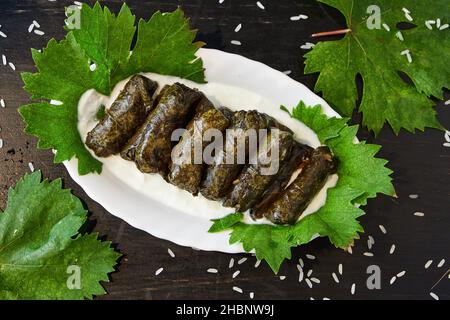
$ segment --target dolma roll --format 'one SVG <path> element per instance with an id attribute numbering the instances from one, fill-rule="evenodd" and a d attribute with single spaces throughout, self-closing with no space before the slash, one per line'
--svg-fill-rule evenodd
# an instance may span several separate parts
<path id="1" fill-rule="evenodd" d="M 291 133 L 277 129 L 271 129 L 268 135 L 265 144 L 259 148 L 256 164 L 250 164 L 246 166 L 236 181 L 233 182 L 233 186 L 231 192 L 227 194 L 226 198 L 223 205 L 227 207 L 233 207 L 240 212 L 244 212 L 251 208 L 260 201 L 264 193 L 276 179 L 282 168 L 284 163 L 288 160 L 292 153 L 295 142 Z"/>
<path id="2" fill-rule="evenodd" d="M 233 118 L 231 126 L 227 129 L 224 148 L 214 159 L 214 164 L 208 166 L 205 175 L 200 191 L 202 195 L 211 200 L 220 200 L 225 196 L 232 186 L 233 181 L 237 178 L 248 160 L 248 154 L 252 152 L 249 147 L 248 130 L 252 129 L 256 130 L 257 135 L 259 129 L 268 129 L 270 120 L 267 116 L 256 111 L 238 111 L 233 113 Z M 244 157 L 239 152 L 241 149 L 245 152 L 245 159 L 240 159 Z"/>
<path id="3" fill-rule="evenodd" d="M 319 147 L 313 151 L 310 159 L 300 173 L 295 179 L 265 211 L 264 216 L 272 222 L 278 224 L 295 224 L 299 217 L 325 183 L 328 176 L 336 172 L 337 168 L 337 160 L 333 158 L 329 147 Z"/>
<path id="4" fill-rule="evenodd" d="M 136 145 L 136 140 L 140 140 L 135 150 L 134 160 L 139 170 L 145 173 L 159 173 L 165 178 L 171 161 L 172 139 L 173 131 L 184 127 L 186 120 L 195 105 L 203 95 L 200 92 L 189 88 L 179 83 L 175 83 L 166 89 L 155 109 L 150 114 L 140 129 L 141 136 L 135 135 L 129 142 L 125 149 L 129 149 L 130 145 Z"/>
<path id="5" fill-rule="evenodd" d="M 152 97 L 157 88 L 157 83 L 147 78 L 140 75 L 134 75 L 127 83 L 122 91 L 109 109 L 105 111 L 105 116 L 87 136 L 86 144 L 98 157 L 107 157 L 120 152 L 137 129 L 145 120 L 147 116 L 154 106 Z"/>
<path id="6" fill-rule="evenodd" d="M 296 141 L 294 141 L 290 155 L 282 166 L 279 173 L 272 182 L 269 187 L 264 192 L 260 198 L 260 201 L 250 210 L 251 216 L 254 220 L 261 219 L 268 208 L 281 194 L 290 182 L 292 178 L 306 166 L 314 149 L 306 145 L 304 145 Z"/>
<path id="7" fill-rule="evenodd" d="M 193 119 L 189 123 L 184 134 L 181 138 L 179 143 L 173 148 L 173 154 L 179 158 L 179 163 L 172 161 L 170 168 L 170 172 L 168 176 L 168 181 L 176 186 L 197 196 L 205 167 L 203 163 L 203 151 L 205 147 L 203 140 L 204 134 L 207 130 L 214 129 L 223 132 L 229 125 L 229 121 L 221 111 L 214 108 L 213 104 L 204 96 L 196 107 L 196 112 Z M 200 154 L 195 154 L 197 152 Z"/>
<path id="8" fill-rule="evenodd" d="M 128 142 L 120 154 L 123 159 L 130 161 L 135 161 L 135 156 L 137 147 L 138 147 L 141 142 L 141 137 L 142 139 L 144 128 L 146 127 L 141 124 L 141 125 L 130 140 Z M 155 99 L 154 104 L 156 106 L 164 95 L 166 90 L 169 88 L 169 85 L 165 85 Z"/>

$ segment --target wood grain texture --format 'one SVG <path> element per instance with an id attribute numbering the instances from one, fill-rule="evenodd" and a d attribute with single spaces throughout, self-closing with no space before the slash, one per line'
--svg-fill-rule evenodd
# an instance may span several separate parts
<path id="1" fill-rule="evenodd" d="M 283 281 L 275 276 L 263 262 L 258 269 L 254 269 L 255 258 L 251 257 L 241 265 L 228 269 L 229 260 L 232 256 L 237 260 L 245 256 L 196 251 L 161 240 L 133 228 L 108 213 L 98 204 L 92 201 L 70 178 L 62 165 L 53 165 L 51 151 L 36 150 L 36 139 L 23 134 L 23 123 L 17 111 L 18 106 L 29 102 L 29 95 L 23 90 L 19 72 L 35 70 L 29 48 L 42 48 L 52 36 L 60 40 L 63 36 L 64 7 L 72 1 L 50 2 L 46 0 L 23 1 L 1 0 L 0 5 L 0 29 L 9 36 L 0 40 L 0 53 L 16 65 L 16 71 L 0 64 L 0 97 L 6 101 L 6 108 L 0 108 L 0 137 L 5 141 L 0 153 L 0 208 L 6 207 L 7 190 L 28 170 L 28 162 L 33 162 L 36 169 L 41 169 L 45 177 L 52 179 L 62 177 L 67 188 L 71 188 L 76 196 L 80 197 L 92 214 L 90 227 L 114 242 L 124 255 L 117 272 L 112 275 L 112 282 L 104 284 L 110 294 L 100 299 L 219 299 L 248 298 L 248 293 L 253 290 L 256 299 L 306 299 L 310 297 L 338 299 L 430 299 L 430 289 L 449 267 L 450 219 L 450 148 L 443 147 L 444 133 L 433 129 L 414 135 L 403 132 L 397 137 L 386 127 L 376 140 L 362 129 L 358 137 L 384 146 L 379 155 L 390 160 L 389 167 L 395 171 L 394 177 L 398 198 L 381 197 L 370 201 L 361 220 L 366 231 L 350 255 L 332 247 L 326 239 L 320 239 L 293 251 L 293 258 L 281 268 L 280 274 L 288 277 Z M 156 10 L 169 11 L 181 5 L 190 18 L 194 27 L 199 29 L 198 39 L 206 42 L 209 47 L 239 54 L 262 62 L 281 71 L 292 70 L 290 76 L 312 89 L 317 75 L 303 75 L 303 53 L 299 46 L 310 40 L 310 33 L 345 27 L 344 20 L 337 11 L 311 0 L 295 0 L 262 1 L 267 9 L 262 10 L 252 1 L 225 0 L 223 4 L 213 1 L 131 0 L 127 2 L 137 16 L 147 18 Z M 301 256 L 306 262 L 305 270 L 312 269 L 321 282 L 310 290 L 304 282 L 299 285 L 296 264 Z M 380 265 L 382 272 L 382 290 L 367 290 L 365 283 L 367 278 L 366 269 L 371 264 Z M 447 276 L 433 291 L 443 299 L 450 299 L 449 281 Z M 440 121 L 449 128 L 450 122 L 450 108 L 441 102 L 437 105 Z M 28 34 L 27 28 L 33 20 L 38 20 L 45 35 Z M 367 235 L 375 237 L 374 257 L 362 256 L 367 249 Z M 344 264 L 344 273 L 338 285 L 333 280 L 330 273 L 337 272 L 338 263 Z M 114 11 L 118 11 L 122 1 L 101 1 Z M 405 269 L 407 274 L 389 286 L 390 277 Z M 290 21 L 290 17 L 301 13 L 308 15 L 308 20 Z M 313 253 L 317 258 L 313 262 L 304 258 L 306 253 Z M 240 286 L 244 291 L 243 295 L 232 291 L 232 286 Z M 441 268 L 435 267 L 443 257 L 449 261 Z M 435 263 L 426 271 L 424 264 L 430 258 Z M 207 268 L 219 268 L 219 274 L 206 273 Z M 169 256 L 166 248 L 171 248 L 176 254 L 175 259 Z M 412 215 L 417 211 L 425 212 L 425 217 L 421 218 Z M 230 40 L 241 40 L 242 46 L 231 45 Z M 235 270 L 242 271 L 235 280 L 230 277 Z M 153 272 L 164 266 L 164 270 L 157 278 Z M 356 294 L 352 296 L 349 289 L 356 282 Z M 388 232 L 381 234 L 378 224 L 384 225 Z M 396 252 L 390 256 L 389 251 L 392 244 L 396 245 Z M 235 34 L 234 29 L 240 22 L 244 26 Z M 419 194 L 419 199 L 409 199 L 408 194 Z M 359 122 L 359 117 L 355 114 L 354 122 Z"/>

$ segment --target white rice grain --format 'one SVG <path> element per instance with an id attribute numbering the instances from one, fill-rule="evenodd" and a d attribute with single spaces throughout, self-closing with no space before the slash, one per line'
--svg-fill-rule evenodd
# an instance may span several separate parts
<path id="1" fill-rule="evenodd" d="M 301 270 L 299 271 L 299 275 L 298 282 L 301 283 L 303 281 L 304 277 L 304 275 L 303 270 Z"/>
<path id="2" fill-rule="evenodd" d="M 242 258 L 237 262 L 239 265 L 245 262 L 246 260 L 247 262 L 247 258 L 245 257 L 243 258 Z"/>
<path id="3" fill-rule="evenodd" d="M 35 26 L 34 24 L 30 24 L 30 26 L 28 27 L 28 31 L 30 34 L 33 30 Z"/>
<path id="4" fill-rule="evenodd" d="M 397 277 L 395 276 L 391 278 L 390 281 L 390 285 L 391 285 L 396 281 Z"/>
<path id="5" fill-rule="evenodd" d="M 409 197 L 411 199 L 416 199 L 420 197 L 416 194 L 410 194 Z"/>
<path id="6" fill-rule="evenodd" d="M 354 282 L 351 287 L 351 294 L 354 295 L 355 293 L 356 288 L 356 284 Z"/>
<path id="7" fill-rule="evenodd" d="M 265 9 L 264 5 L 259 1 L 256 2 L 256 3 L 259 8 L 263 10 Z"/>
<path id="8" fill-rule="evenodd" d="M 440 267 L 444 266 L 445 262 L 445 259 L 442 259 L 437 266 L 438 268 L 442 268 Z"/>
<path id="9" fill-rule="evenodd" d="M 343 265 L 341 262 L 338 267 L 338 271 L 341 276 L 343 273 Z"/>
<path id="10" fill-rule="evenodd" d="M 219 0 L 219 4 L 221 4 L 226 0 Z"/>
<path id="11" fill-rule="evenodd" d="M 387 230 L 386 229 L 383 225 L 379 225 L 379 228 L 383 234 L 387 234 Z"/>
<path id="12" fill-rule="evenodd" d="M 450 100 L 447 100 L 447 102 L 446 100 L 444 104 L 446 105 L 450 105 Z"/>
<path id="13" fill-rule="evenodd" d="M 234 272 L 232 276 L 233 279 L 237 277 L 240 273 L 240 270 L 238 270 Z"/>
<path id="14" fill-rule="evenodd" d="M 400 272 L 395 276 L 398 278 L 399 278 L 403 277 L 406 273 L 406 271 L 402 271 Z"/>
<path id="15" fill-rule="evenodd" d="M 313 271 L 311 268 L 307 273 L 307 277 L 310 277 L 312 275 Z"/>
<path id="16" fill-rule="evenodd" d="M 35 29 L 34 32 L 36 34 L 40 36 L 41 36 L 45 34 L 43 31 Z"/>
<path id="17" fill-rule="evenodd" d="M 288 75 L 292 73 L 292 71 L 291 70 L 287 70 L 282 72 L 286 75 Z"/>
<path id="18" fill-rule="evenodd" d="M 242 24 L 241 23 L 237 25 L 234 31 L 235 32 L 239 32 L 241 30 L 242 26 Z"/>
<path id="19" fill-rule="evenodd" d="M 161 269 L 160 267 L 157 271 L 156 269 L 155 276 L 157 276 L 165 269 L 161 267 Z"/>
<path id="20" fill-rule="evenodd" d="M 311 260 L 315 260 L 316 258 L 314 255 L 310 254 L 306 254 L 306 257 Z"/>
<path id="21" fill-rule="evenodd" d="M 310 288 L 314 287 L 313 286 L 311 281 L 309 280 L 311 279 L 306 278 L 305 281 L 309 287 Z"/>
<path id="22" fill-rule="evenodd" d="M 241 294 L 243 293 L 243 290 L 240 288 L 236 286 L 232 286 L 234 287 L 232 289 L 236 292 L 237 292 Z"/>
<path id="23" fill-rule="evenodd" d="M 310 278 L 311 281 L 317 284 L 320 284 L 320 280 L 318 278 L 312 277 L 314 278 Z"/>
<path id="24" fill-rule="evenodd" d="M 415 212 L 414 215 L 420 217 L 424 217 L 425 214 L 422 212 Z"/>
<path id="25" fill-rule="evenodd" d="M 40 24 L 35 20 L 32 21 L 34 22 L 32 22 L 34 26 L 37 26 L 35 27 L 40 28 Z"/>
<path id="26" fill-rule="evenodd" d="M 402 33 L 400 32 L 402 31 L 398 31 L 396 34 L 396 36 L 400 41 L 404 41 L 404 38 Z"/>
<path id="27" fill-rule="evenodd" d="M 229 266 L 228 266 L 230 270 L 234 265 L 234 258 L 231 258 L 229 262 Z"/>
<path id="28" fill-rule="evenodd" d="M 432 298 L 436 300 L 439 300 L 439 296 L 436 294 L 432 292 L 429 293 Z"/>
<path id="29" fill-rule="evenodd" d="M 8 63 L 8 64 L 13 71 L 17 70 L 16 69 L 15 65 L 11 62 Z"/>
<path id="30" fill-rule="evenodd" d="M 261 262 L 261 260 L 257 260 L 254 266 L 256 268 L 258 268 Z"/>
<path id="31" fill-rule="evenodd" d="M 4 148 L 3 147 L 3 139 L 0 138 L 0 149 Z"/>
<path id="32" fill-rule="evenodd" d="M 395 252 L 396 247 L 395 244 L 392 244 L 392 245 L 389 252 L 391 255 Z"/>
<path id="33" fill-rule="evenodd" d="M 4 66 L 7 64 L 7 60 L 5 55 L 3 53 L 2 56 L 2 62 Z"/>
<path id="34" fill-rule="evenodd" d="M 373 253 L 369 252 L 364 252 L 363 255 L 368 257 L 372 257 L 375 255 Z"/>
<path id="35" fill-rule="evenodd" d="M 304 267 L 304 262 L 302 258 L 299 258 L 299 263 L 302 268 Z"/>
<path id="36" fill-rule="evenodd" d="M 231 40 L 230 42 L 231 44 L 240 46 L 241 44 L 241 42 L 237 40 Z"/>
<path id="37" fill-rule="evenodd" d="M 281 280 L 285 280 L 286 278 L 286 276 L 280 276 L 279 279 Z"/>
<path id="38" fill-rule="evenodd" d="M 333 272 L 332 275 L 333 278 L 336 283 L 339 283 L 339 279 L 336 274 L 336 273 Z"/>
<path id="39" fill-rule="evenodd" d="M 445 30 L 448 28 L 449 28 L 450 25 L 449 24 L 446 24 L 442 25 L 439 29 L 440 31 Z"/>
<path id="40" fill-rule="evenodd" d="M 249 295 L 250 299 L 254 299 L 254 292 L 250 292 Z"/>
<path id="41" fill-rule="evenodd" d="M 28 165 L 30 171 L 32 172 L 36 171 L 35 170 L 34 166 L 32 162 L 29 162 Z"/>
<path id="42" fill-rule="evenodd" d="M 218 270 L 214 268 L 210 268 L 206 270 L 208 271 L 206 272 L 211 273 L 218 273 Z"/>
<path id="43" fill-rule="evenodd" d="M 303 44 L 300 48 L 304 50 L 308 50 L 313 48 L 315 45 L 316 44 L 309 42 L 305 42 L 307 43 Z"/>
<path id="44" fill-rule="evenodd" d="M 0 36 L 4 38 L 7 38 L 7 36 L 4 32 L 0 31 Z"/>
<path id="45" fill-rule="evenodd" d="M 3 108 L 5 108 L 6 104 L 5 106 L 5 102 L 3 98 L 1 99 L 0 100 L 0 106 Z"/>
<path id="46" fill-rule="evenodd" d="M 389 32 L 391 31 L 390 27 L 385 23 L 382 24 L 382 25 L 385 30 Z"/>
<path id="47" fill-rule="evenodd" d="M 168 247 L 168 252 L 171 257 L 174 258 L 175 258 L 175 255 L 173 251 L 169 248 Z"/>
<path id="48" fill-rule="evenodd" d="M 425 269 L 428 269 L 431 265 L 433 262 L 433 260 L 428 260 L 425 265 L 425 267 L 424 265 Z"/>

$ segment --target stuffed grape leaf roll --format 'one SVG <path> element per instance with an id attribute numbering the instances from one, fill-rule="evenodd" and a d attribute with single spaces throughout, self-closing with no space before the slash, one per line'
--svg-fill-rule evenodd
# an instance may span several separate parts
<path id="1" fill-rule="evenodd" d="M 259 129 L 267 129 L 270 124 L 270 118 L 256 111 L 238 111 L 233 113 L 232 125 L 226 130 L 225 141 L 223 149 L 214 159 L 214 163 L 208 166 L 206 172 L 200 191 L 202 195 L 211 200 L 220 200 L 225 196 L 232 186 L 233 181 L 238 177 L 249 158 L 248 155 L 252 153 L 249 142 L 249 135 L 253 129 L 257 134 Z"/>
<path id="2" fill-rule="evenodd" d="M 105 115 L 101 121 L 87 134 L 86 144 L 98 157 L 107 157 L 120 152 L 137 129 L 145 120 L 147 116 L 154 106 L 152 97 L 157 88 L 157 83 L 141 75 L 134 75 L 127 83 L 117 98 L 109 109 L 105 111 Z"/>
<path id="3" fill-rule="evenodd" d="M 171 161 L 172 143 L 172 135 L 174 130 L 182 128 L 196 103 L 201 99 L 202 95 L 198 90 L 191 89 L 180 83 L 176 83 L 165 89 L 164 93 L 160 98 L 159 102 L 155 108 L 149 115 L 139 131 L 140 135 L 135 135 L 124 149 L 128 150 L 131 146 L 135 146 L 134 160 L 139 170 L 145 173 L 159 173 L 165 178 Z"/>
<path id="4" fill-rule="evenodd" d="M 329 175 L 336 173 L 337 167 L 337 161 L 333 156 L 328 147 L 319 147 L 313 151 L 311 157 L 306 163 L 299 175 L 281 193 L 265 210 L 263 215 L 272 222 L 276 224 L 295 224 L 297 220 L 308 205 L 325 183 Z"/>
<path id="5" fill-rule="evenodd" d="M 229 119 L 219 110 L 214 108 L 213 104 L 204 96 L 196 107 L 196 112 L 193 119 L 189 123 L 184 134 L 181 138 L 179 143 L 174 147 L 173 154 L 177 157 L 179 162 L 172 161 L 170 168 L 170 172 L 168 176 L 168 181 L 176 186 L 193 194 L 197 195 L 203 175 L 205 167 L 203 161 L 203 152 L 205 148 L 205 144 L 203 140 L 206 131 L 213 129 L 223 132 L 229 125 Z"/>
<path id="6" fill-rule="evenodd" d="M 124 148 L 120 153 L 122 158 L 129 161 L 135 161 L 135 156 L 137 147 L 138 147 L 141 142 L 141 138 L 143 137 L 143 131 L 145 128 L 145 126 L 141 125 L 130 140 L 128 142 Z M 155 99 L 154 104 L 156 106 L 164 95 L 165 91 L 169 88 L 169 85 L 165 85 Z"/>
<path id="7" fill-rule="evenodd" d="M 268 134 L 266 142 L 261 145 L 258 151 L 257 164 L 250 164 L 246 166 L 236 181 L 233 182 L 233 186 L 231 192 L 227 195 L 223 205 L 227 207 L 233 207 L 240 212 L 244 212 L 251 208 L 260 201 L 264 193 L 276 179 L 280 172 L 284 164 L 291 157 L 295 142 L 291 133 L 277 129 L 271 129 Z"/>

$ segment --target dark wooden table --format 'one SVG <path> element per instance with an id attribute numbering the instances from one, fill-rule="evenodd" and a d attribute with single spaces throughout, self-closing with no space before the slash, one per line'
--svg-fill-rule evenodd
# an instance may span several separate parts
<path id="1" fill-rule="evenodd" d="M 370 201 L 361 220 L 366 232 L 357 242 L 352 256 L 332 247 L 326 239 L 319 239 L 308 245 L 293 250 L 293 259 L 283 265 L 280 274 L 287 276 L 284 281 L 275 276 L 266 265 L 254 269 L 255 258 L 251 257 L 244 263 L 228 270 L 230 255 L 212 252 L 202 252 L 178 246 L 135 229 L 106 212 L 101 206 L 88 198 L 81 188 L 72 181 L 63 166 L 53 164 L 51 151 L 36 150 L 36 139 L 22 133 L 23 124 L 16 110 L 19 106 L 28 102 L 29 95 L 22 90 L 20 72 L 34 70 L 29 48 L 42 48 L 52 36 L 60 40 L 63 36 L 64 7 L 72 1 L 22 0 L 1 0 L 0 5 L 0 30 L 7 34 L 8 38 L 0 38 L 0 55 L 4 54 L 17 67 L 16 72 L 6 66 L 0 66 L 0 97 L 6 101 L 6 108 L 0 108 L 0 137 L 5 141 L 0 153 L 0 207 L 5 208 L 8 189 L 27 171 L 30 161 L 50 179 L 62 177 L 66 187 L 83 200 L 90 211 L 94 229 L 116 244 L 118 249 L 125 255 L 111 281 L 105 285 L 109 294 L 101 299 L 208 299 L 247 298 L 252 290 L 256 299 L 302 299 L 327 297 L 333 299 L 431 299 L 429 292 L 433 291 L 443 299 L 450 299 L 449 280 L 448 275 L 431 290 L 432 286 L 449 270 L 450 220 L 450 148 L 444 147 L 444 133 L 433 129 L 414 135 L 403 132 L 396 137 L 388 127 L 375 139 L 362 129 L 358 137 L 383 145 L 380 155 L 390 160 L 389 167 L 393 169 L 398 199 L 382 197 Z M 165 0 L 149 1 L 131 0 L 127 2 L 138 17 L 148 18 L 155 10 L 170 11 L 180 4 L 191 19 L 192 25 L 200 30 L 198 39 L 206 42 L 209 47 L 239 54 L 262 62 L 279 70 L 292 70 L 291 77 L 313 88 L 316 76 L 303 76 L 303 51 L 300 46 L 310 40 L 309 35 L 313 32 L 336 29 L 344 26 L 344 20 L 338 11 L 311 0 L 291 0 L 263 1 L 266 10 L 258 8 L 255 1 L 239 0 L 226 0 L 221 4 L 216 0 L 171 1 Z M 322 282 L 311 289 L 303 282 L 299 284 L 296 262 L 307 253 L 314 254 L 317 258 L 313 261 L 305 259 L 306 270 L 311 269 Z M 369 290 L 366 286 L 366 270 L 369 265 L 378 265 L 382 272 L 382 290 Z M 444 126 L 450 127 L 450 106 L 437 102 L 439 117 Z M 369 234 L 375 238 L 374 257 L 364 257 Z M 38 20 L 45 35 L 41 36 L 26 31 L 33 20 Z M 344 273 L 339 284 L 333 281 L 331 274 L 336 271 L 339 263 L 344 265 Z M 117 13 L 122 1 L 101 1 Z M 388 284 L 391 277 L 404 269 L 407 273 L 392 285 Z M 309 20 L 291 21 L 290 17 L 301 13 L 308 15 Z M 231 290 L 234 285 L 245 290 L 242 295 Z M 219 274 L 206 273 L 207 268 L 218 268 Z M 167 252 L 168 247 L 175 251 L 176 257 L 172 259 Z M 352 297 L 350 290 L 352 283 L 356 283 L 356 293 Z M 430 258 L 434 262 L 428 270 L 423 267 Z M 154 277 L 155 270 L 164 266 L 164 272 Z M 417 211 L 425 212 L 425 217 L 417 217 L 412 214 Z M 387 234 L 383 234 L 379 228 L 380 223 L 387 228 Z M 447 262 L 439 269 L 437 263 L 447 257 Z M 242 272 L 235 280 L 231 275 L 238 269 Z M 235 34 L 234 29 L 241 22 L 242 30 Z M 233 39 L 241 41 L 241 46 L 231 45 Z M 389 251 L 392 244 L 396 245 L 395 253 L 391 255 Z M 418 199 L 410 199 L 409 194 L 418 194 Z M 236 261 L 245 255 L 236 255 Z"/>

